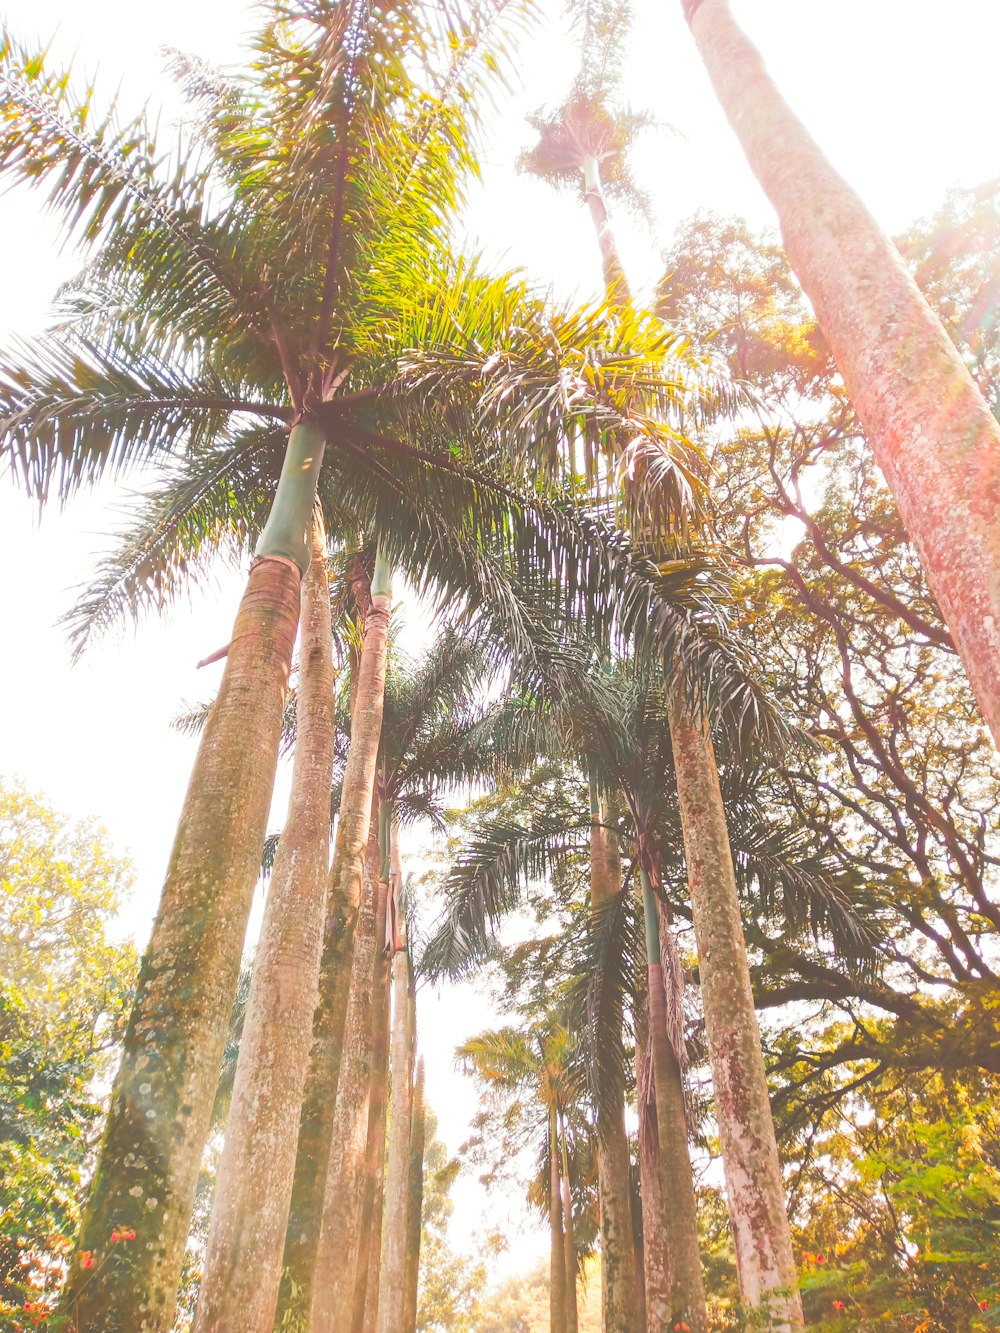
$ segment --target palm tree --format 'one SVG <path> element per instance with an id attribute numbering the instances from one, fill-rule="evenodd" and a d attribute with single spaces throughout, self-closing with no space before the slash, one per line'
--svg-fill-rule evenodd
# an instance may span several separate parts
<path id="1" fill-rule="evenodd" d="M 832 168 L 769 77 L 760 56 L 734 20 L 727 0 L 684 0 L 684 10 L 717 95 L 757 177 L 778 213 L 787 254 L 829 341 L 846 386 L 961 655 L 975 694 L 996 740 L 1000 742 L 1000 431 L 961 357 L 905 269 L 902 260 L 855 193 Z"/>
<path id="2" fill-rule="evenodd" d="M 515 1098 L 525 1138 L 535 1137 L 540 1143 L 539 1159 L 547 1181 L 547 1209 L 550 1225 L 550 1333 L 569 1333 L 577 1328 L 577 1258 L 572 1236 L 572 1204 L 569 1188 L 569 1158 L 565 1143 L 565 1122 L 572 1117 L 576 1105 L 579 1071 L 574 1059 L 575 1038 L 563 1020 L 555 1013 L 536 1022 L 528 1033 L 509 1027 L 482 1032 L 462 1045 L 455 1054 L 462 1068 L 476 1077 L 494 1098 L 506 1102 Z"/>
<path id="3" fill-rule="evenodd" d="M 670 716 L 696 932 L 702 961 L 703 997 L 727 1179 L 727 1195 L 735 1238 L 743 1296 L 753 1306 L 770 1305 L 779 1317 L 798 1327 L 802 1319 L 781 1171 L 770 1108 L 726 824 L 704 703 L 676 664 Z M 601 253 L 609 303 L 623 310 L 631 301 L 601 188 L 600 162 L 611 161 L 616 178 L 624 176 L 623 154 L 630 137 L 625 127 L 617 135 L 603 101 L 607 89 L 599 86 L 591 96 L 579 98 L 541 127 L 540 143 L 529 163 L 537 170 L 577 174 L 590 205 Z M 670 528 L 657 530 L 654 501 L 659 484 L 649 456 L 640 455 L 624 473 L 623 485 L 635 523 L 645 539 L 670 553 Z M 703 1295 L 687 1289 L 701 1327 L 707 1319 Z M 620 42 L 620 30 L 606 37 L 605 48 Z M 650 1039 L 654 1054 L 659 1047 L 659 1037 L 651 1028 Z M 658 983 L 649 992 L 651 1006 L 660 992 Z M 739 975 L 739 984 L 726 991 L 731 976 Z M 700 1272 L 689 1274 L 700 1287 Z"/>
<path id="4" fill-rule="evenodd" d="M 230 84 L 187 62 L 179 69 L 199 112 L 196 149 L 185 143 L 168 178 L 143 119 L 125 127 L 73 100 L 67 80 L 4 38 L 0 73 L 6 94 L 0 169 L 45 187 L 70 228 L 91 245 L 92 262 L 64 297 L 64 321 L 0 367 L 0 432 L 9 464 L 39 498 L 127 470 L 156 455 L 171 473 L 81 609 L 79 643 L 126 608 L 160 603 L 221 540 L 237 549 L 263 529 L 216 704 L 203 737 L 140 986 L 80 1240 L 81 1248 L 100 1253 L 113 1225 L 134 1224 L 148 1239 L 132 1264 L 71 1271 L 67 1298 L 81 1319 L 124 1328 L 168 1324 L 219 1058 L 221 1024 L 233 988 L 270 796 L 317 475 L 327 514 L 382 538 L 388 555 L 411 565 L 438 546 L 426 498 L 448 508 L 464 535 L 443 586 L 475 600 L 498 582 L 475 542 L 475 530 L 526 534 L 520 503 L 494 465 L 546 440 L 553 450 L 568 425 L 590 439 L 619 418 L 619 380 L 646 377 L 651 358 L 640 354 L 619 370 L 620 348 L 611 348 L 596 392 L 569 397 L 549 312 L 525 291 L 447 259 L 443 223 L 467 164 L 466 115 L 484 69 L 493 70 L 515 4 L 472 16 L 457 43 L 428 10 L 404 14 L 375 11 L 310 10 L 294 22 L 277 15 L 260 37 L 261 73 Z M 598 329 L 588 316 L 563 320 L 575 347 Z M 481 353 L 491 347 L 504 353 L 484 385 Z M 337 873 L 358 880 L 357 845 Z M 536 535 L 532 559 L 548 562 L 548 542 Z M 456 457 L 453 446 L 472 431 L 476 447 Z M 387 501 L 406 517 L 393 528 L 385 524 Z M 431 345 L 433 372 L 412 350 Z M 549 388 L 539 396 L 538 371 L 544 363 Z M 490 496 L 494 512 L 469 510 Z"/>
<path id="5" fill-rule="evenodd" d="M 346 1023 L 343 1073 L 339 1083 L 334 1123 L 338 1152 L 330 1155 L 315 1272 L 308 1287 L 295 1291 L 311 1326 L 324 1333 L 349 1333 L 354 1322 L 358 1268 L 370 1225 L 370 1146 L 379 1110 L 379 1043 L 382 1007 L 385 1001 L 383 954 L 387 898 L 386 887 L 380 876 L 381 853 L 376 833 L 369 848 L 367 881 L 355 952 L 351 1003 Z M 368 1227 L 363 1224 L 367 1205 Z"/>

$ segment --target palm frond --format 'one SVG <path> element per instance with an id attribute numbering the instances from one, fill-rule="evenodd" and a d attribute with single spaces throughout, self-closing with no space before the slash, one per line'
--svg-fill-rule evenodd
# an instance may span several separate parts
<path id="1" fill-rule="evenodd" d="M 526 883 L 544 877 L 555 864 L 580 852 L 584 824 L 572 825 L 560 814 L 540 814 L 529 829 L 503 818 L 484 820 L 463 845 L 452 868 L 442 884 L 447 903 L 426 946 L 420 966 L 421 971 L 432 978 L 462 976 L 480 964 L 488 956 L 493 935 L 503 918 L 519 906 Z"/>
<path id="2" fill-rule="evenodd" d="M 158 487 L 145 496 L 135 517 L 65 618 L 76 657 L 80 655 L 92 640 L 123 621 L 164 607 L 181 592 L 190 590 L 193 579 L 209 571 L 220 552 L 234 559 L 245 553 L 265 523 L 286 443 L 284 432 L 252 429 L 218 445 L 193 453 L 181 461 Z"/>

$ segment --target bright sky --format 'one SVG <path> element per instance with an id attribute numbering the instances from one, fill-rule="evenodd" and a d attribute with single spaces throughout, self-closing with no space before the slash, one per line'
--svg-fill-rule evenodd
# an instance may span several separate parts
<path id="1" fill-rule="evenodd" d="M 71 670 L 64 635 L 55 623 L 72 603 L 71 588 L 86 580 L 129 499 L 127 491 L 82 500 L 39 523 L 29 503 L 5 484 L 0 493 L 0 568 L 5 569 L 3 619 L 8 628 L 0 654 L 0 776 L 18 775 L 65 812 L 100 817 L 116 846 L 134 856 L 139 882 L 127 920 L 141 945 L 149 929 L 194 748 L 167 729 L 182 703 L 211 697 L 222 667 L 196 672 L 193 664 L 227 641 L 242 579 L 230 571 L 163 618 L 99 646 Z M 952 0 L 944 7 L 926 0 L 732 0 L 736 14 L 764 52 L 772 74 L 822 146 L 890 232 L 935 209 L 951 185 L 976 185 L 999 174 L 995 61 L 1000 44 L 1000 6 L 987 0 Z M 773 217 L 716 103 L 680 14 L 679 0 L 637 0 L 627 73 L 632 103 L 678 128 L 684 137 L 650 137 L 634 158 L 635 175 L 655 200 L 657 235 L 622 221 L 619 228 L 622 253 L 636 287 L 659 276 L 658 253 L 680 220 L 701 209 L 741 214 L 760 226 L 772 225 Z M 488 255 L 555 284 L 560 294 L 596 295 L 600 276 L 589 220 L 582 206 L 512 169 L 529 135 L 523 113 L 559 99 L 576 70 L 573 47 L 556 23 L 535 36 L 523 54 L 523 90 L 503 111 L 467 221 L 468 233 Z M 42 39 L 110 94 L 119 84 L 125 105 L 177 106 L 162 73 L 164 46 L 190 51 L 219 64 L 239 62 L 242 36 L 256 25 L 252 8 L 238 0 L 178 0 L 139 9 L 129 0 L 7 0 L 3 19 L 21 40 Z M 41 328 L 55 287 L 76 267 L 32 195 L 19 191 L 0 198 L 0 338 Z M 431 1102 L 452 1151 L 465 1137 L 476 1096 L 451 1070 L 454 1045 L 492 1020 L 481 999 L 424 996 L 421 1020 Z M 511 1200 L 494 1200 L 487 1220 L 513 1237 L 505 1268 L 527 1266 L 545 1243 Z M 482 1192 L 472 1180 L 458 1190 L 456 1244 L 488 1217 Z"/>

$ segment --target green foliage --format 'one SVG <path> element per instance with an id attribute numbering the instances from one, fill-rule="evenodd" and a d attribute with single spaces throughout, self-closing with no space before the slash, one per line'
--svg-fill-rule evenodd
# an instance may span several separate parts
<path id="1" fill-rule="evenodd" d="M 25 1302 L 45 1305 L 57 1292 L 79 1220 L 83 1184 L 92 1167 L 103 1114 L 103 1102 L 136 973 L 136 957 L 131 945 L 116 942 L 110 934 L 114 918 L 133 885 L 130 865 L 110 852 L 103 830 L 90 823 L 73 824 L 21 788 L 0 783 L 0 1068 L 0 1328 L 9 1329 L 23 1316 Z"/>

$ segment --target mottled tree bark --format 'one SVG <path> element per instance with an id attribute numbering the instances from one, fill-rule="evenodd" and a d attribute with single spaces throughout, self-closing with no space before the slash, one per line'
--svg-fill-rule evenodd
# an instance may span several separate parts
<path id="1" fill-rule="evenodd" d="M 325 537 L 321 517 L 316 517 L 311 565 L 303 582 L 296 744 L 288 815 L 275 858 L 255 962 L 217 1186 L 195 1324 L 196 1333 L 224 1333 L 237 1327 L 244 1333 L 270 1333 L 274 1321 L 295 1158 L 296 1135 L 310 1051 L 312 1017 L 315 1009 L 329 857 L 329 799 L 333 752 L 333 656 Z"/>
<path id="2" fill-rule="evenodd" d="M 696 1203 L 690 1156 L 681 1065 L 671 1035 L 672 1024 L 668 1012 L 662 955 L 660 911 L 646 872 L 641 872 L 643 904 L 646 930 L 649 1039 L 653 1072 L 661 1201 L 666 1205 L 661 1212 L 665 1243 L 670 1262 L 669 1279 L 670 1326 L 687 1323 L 693 1333 L 708 1333 L 708 1316 L 700 1260 Z"/>
<path id="3" fill-rule="evenodd" d="M 678 689 L 670 698 L 670 726 L 680 803 L 689 888 L 699 959 L 701 989 L 727 1191 L 742 1297 L 749 1306 L 761 1309 L 775 1333 L 803 1326 L 783 1185 L 755 1010 L 724 808 L 707 722 L 694 719 Z"/>
<path id="4" fill-rule="evenodd" d="M 172 1326 L 178 1285 L 203 1149 L 208 1133 L 254 886 L 257 880 L 275 773 L 285 697 L 299 611 L 300 569 L 289 560 L 269 557 L 254 562 L 237 616 L 220 689 L 203 732 L 177 832 L 151 940 L 144 957 L 98 1161 L 64 1297 L 64 1309 L 82 1333 L 166 1333 Z M 132 1227 L 137 1234 L 127 1253 L 104 1262 L 114 1227 Z M 94 1269 L 81 1268 L 80 1253 L 93 1252 Z"/>
<path id="5" fill-rule="evenodd" d="M 665 1202 L 661 1176 L 654 1076 L 649 1041 L 648 979 L 645 975 L 641 980 L 636 1019 L 636 1090 L 639 1127 L 639 1161 L 641 1208 L 643 1221 L 643 1275 L 647 1329 L 651 1332 L 670 1328 L 671 1290 L 671 1269 L 664 1215 Z"/>
<path id="6" fill-rule="evenodd" d="M 326 1178 L 330 1159 L 332 1124 L 337 1093 L 365 856 L 372 818 L 372 805 L 382 719 L 391 593 L 373 584 L 371 604 L 367 614 L 352 715 L 351 737 L 343 784 L 328 897 L 318 1003 L 313 1024 L 313 1044 L 301 1118 L 292 1195 L 283 1264 L 287 1275 L 279 1300 L 278 1321 L 295 1307 L 311 1308 Z"/>
<path id="7" fill-rule="evenodd" d="M 359 1222 L 360 1245 L 354 1295 L 353 1314 L 349 1327 L 352 1333 L 366 1333 L 369 1317 L 377 1315 L 378 1281 L 382 1209 L 382 1193 L 385 1153 L 389 1035 L 389 960 L 384 946 L 386 918 L 383 914 L 382 944 L 376 956 L 374 989 L 372 1081 L 361 1212 Z M 388 906 L 389 884 L 384 878 L 380 886 L 380 910 L 385 913 Z M 340 1332 L 335 1322 L 335 1333 Z"/>
<path id="8" fill-rule="evenodd" d="M 562 1175 L 561 1187 L 565 1262 L 566 1320 L 567 1333 L 578 1333 L 577 1276 L 577 1257 L 574 1230 L 567 1141 L 566 1137 L 565 1120 L 561 1117 L 562 1121 L 560 1134 Z"/>
<path id="9" fill-rule="evenodd" d="M 610 1097 L 597 1106 L 598 1141 L 597 1146 L 602 1268 L 602 1322 L 604 1329 L 632 1333 L 643 1328 L 636 1302 L 634 1239 L 629 1191 L 630 1157 L 624 1117 L 624 1089 L 615 1089 L 615 1107 L 610 1106 Z M 594 914 L 601 912 L 621 889 L 621 862 L 615 834 L 602 823 L 602 813 L 596 794 L 592 800 L 592 819 L 590 837 L 591 906 Z"/>
<path id="10" fill-rule="evenodd" d="M 425 1136 L 424 1062 L 422 1058 L 417 1062 L 414 1086 L 411 1122 L 407 1198 L 406 1237 L 406 1262 L 403 1313 L 400 1328 L 403 1333 L 415 1333 L 416 1327 L 423 1198 L 423 1167 Z"/>
<path id="11" fill-rule="evenodd" d="M 687 1 L 691 28 L 720 102 L 743 147 L 751 167 L 777 211 L 788 258 L 816 312 L 879 465 L 886 478 L 966 668 L 973 689 L 996 740 L 1000 736 L 1000 427 L 977 389 L 964 362 L 906 270 L 899 255 L 855 193 L 835 171 L 774 86 L 759 55 L 735 21 L 726 0 Z"/>
<path id="12" fill-rule="evenodd" d="M 333 1122 L 333 1140 L 337 1149 L 330 1152 L 320 1239 L 314 1276 L 310 1327 L 313 1333 L 330 1333 L 334 1327 L 350 1330 L 358 1260 L 361 1244 L 360 1222 L 367 1157 L 370 1098 L 372 1089 L 376 955 L 381 948 L 377 834 L 373 832 L 366 861 L 365 887 L 352 970 L 351 994 L 343 1041 L 343 1058 Z M 339 1312 L 340 1324 L 334 1325 Z"/>
<path id="13" fill-rule="evenodd" d="M 566 1333 L 566 1280 L 557 1127 L 555 1106 L 550 1109 L 549 1126 L 550 1189 L 549 1207 L 550 1225 L 550 1333 Z"/>
<path id="14" fill-rule="evenodd" d="M 393 999 L 391 1063 L 390 1138 L 385 1195 L 385 1230 L 381 1264 L 378 1333 L 397 1333 L 403 1326 L 404 1313 L 407 1230 L 407 1180 L 409 1165 L 412 1098 L 410 1080 L 411 1035 L 410 1030 L 410 972 L 408 955 L 404 946 L 392 959 L 392 987 Z"/>

